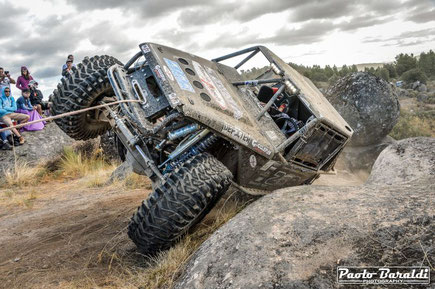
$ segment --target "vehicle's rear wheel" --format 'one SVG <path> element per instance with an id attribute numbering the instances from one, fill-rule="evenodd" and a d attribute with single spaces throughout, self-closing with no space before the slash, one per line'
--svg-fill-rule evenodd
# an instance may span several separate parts
<path id="1" fill-rule="evenodd" d="M 159 251 L 167 249 L 177 242 L 189 229 L 200 221 L 212 208 L 229 187 L 232 176 L 231 172 L 220 162 L 210 154 L 204 153 L 194 157 L 183 164 L 184 165 L 171 173 L 163 184 L 156 188 L 142 204 L 132 218 L 128 226 L 128 235 L 142 252 L 148 254 L 153 254 Z"/>
<path id="2" fill-rule="evenodd" d="M 51 97 L 51 114 L 56 115 L 81 109 L 97 105 L 102 98 L 114 99 L 114 94 L 107 75 L 108 68 L 115 64 L 123 64 L 115 58 L 107 55 L 103 55 L 84 59 L 77 67 L 73 67 L 71 74 L 63 78 L 54 91 Z M 86 112 L 66 117 L 55 120 L 56 124 L 68 135 L 73 138 L 79 140 L 94 138 L 105 133 L 110 127 L 109 123 L 100 119 L 99 115 L 101 111 L 96 110 Z"/>

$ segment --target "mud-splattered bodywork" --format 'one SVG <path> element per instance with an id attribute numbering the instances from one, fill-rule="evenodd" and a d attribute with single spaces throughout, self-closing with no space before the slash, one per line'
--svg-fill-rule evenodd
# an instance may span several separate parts
<path id="1" fill-rule="evenodd" d="M 352 130 L 311 81 L 301 75 L 265 47 L 255 47 L 211 61 L 173 48 L 151 43 L 140 44 L 141 53 L 134 60 L 141 58 L 143 62 L 134 69 L 126 67 L 113 69 L 108 73 L 115 91 L 119 99 L 134 98 L 143 100 L 142 104 L 132 104 L 129 108 L 145 126 L 161 122 L 171 111 L 176 111 L 191 122 L 196 123 L 224 141 L 227 148 L 225 155 L 219 155 L 220 160 L 232 170 L 236 183 L 254 193 L 302 184 L 310 183 L 320 174 L 331 170 L 339 154 L 352 135 Z M 259 102 L 256 94 L 262 83 L 262 79 L 245 82 L 236 68 L 225 65 L 219 62 L 243 53 L 255 54 L 261 52 L 269 60 L 271 67 L 269 74 L 274 82 L 263 81 L 267 85 L 281 87 L 281 99 L 285 97 L 292 108 L 292 116 L 303 124 L 299 130 L 291 135 L 284 134 L 265 108 L 268 104 Z M 160 165 L 162 173 L 164 167 Z"/>

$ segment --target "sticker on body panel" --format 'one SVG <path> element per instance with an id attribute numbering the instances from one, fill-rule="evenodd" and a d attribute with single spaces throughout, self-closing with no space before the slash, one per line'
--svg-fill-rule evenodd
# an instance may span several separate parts
<path id="1" fill-rule="evenodd" d="M 257 166 L 257 160 L 255 156 L 256 155 L 251 155 L 249 159 L 251 167 L 254 168 Z"/>
<path id="2" fill-rule="evenodd" d="M 166 58 L 163 58 L 167 65 L 168 65 L 169 69 L 172 73 L 173 76 L 176 80 L 179 86 L 182 90 L 188 91 L 193 93 L 195 92 L 187 77 L 177 62 L 170 60 Z"/>
<path id="3" fill-rule="evenodd" d="M 206 70 L 211 78 L 216 87 L 221 94 L 224 98 L 226 102 L 230 105 L 234 113 L 234 118 L 239 119 L 243 116 L 242 112 L 231 95 L 225 87 L 224 85 L 214 70 L 206 66 Z"/>
<path id="4" fill-rule="evenodd" d="M 171 81 L 174 81 L 174 78 L 171 72 L 168 67 L 164 65 L 163 68 L 163 69 L 165 73 Z"/>
<path id="5" fill-rule="evenodd" d="M 213 81 L 204 68 L 198 63 L 194 61 L 192 61 L 194 68 L 200 79 L 200 80 L 205 87 L 206 89 L 213 98 L 223 110 L 227 110 L 227 104 L 224 98 L 216 87 Z"/>
<path id="6" fill-rule="evenodd" d="M 238 140 L 242 143 L 247 146 L 251 143 L 252 139 L 251 137 L 240 130 L 234 127 L 225 124 L 222 129 L 222 133 L 223 133 L 228 136 L 229 136 Z"/>
<path id="7" fill-rule="evenodd" d="M 141 46 L 142 51 L 145 53 L 149 53 L 151 51 L 148 45 L 146 44 L 145 44 Z"/>
<path id="8" fill-rule="evenodd" d="M 157 77 L 163 80 L 164 81 L 166 81 L 166 79 L 165 75 L 164 75 L 162 70 L 160 66 L 161 65 L 156 65 L 154 71 Z"/>
<path id="9" fill-rule="evenodd" d="M 272 152 L 270 149 L 253 139 L 252 142 L 252 146 L 257 152 L 264 153 L 269 156 L 273 153 Z"/>

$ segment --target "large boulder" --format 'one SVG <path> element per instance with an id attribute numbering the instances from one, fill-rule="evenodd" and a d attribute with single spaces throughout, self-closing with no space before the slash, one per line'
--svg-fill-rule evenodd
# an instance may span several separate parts
<path id="1" fill-rule="evenodd" d="M 331 103 L 354 130 L 353 136 L 350 142 L 350 146 L 364 146 L 378 143 L 381 140 L 389 133 L 397 122 L 400 111 L 399 101 L 395 90 L 390 84 L 383 80 L 368 73 L 362 72 L 357 72 L 344 77 L 340 79 L 327 91 L 326 96 Z"/>
<path id="2" fill-rule="evenodd" d="M 433 236 L 435 228 L 435 177 L 429 174 L 428 178 L 409 178 L 406 172 L 402 179 L 389 186 L 382 181 L 372 180 L 370 184 L 362 186 L 333 187 L 327 186 L 303 186 L 279 190 L 261 198 L 249 206 L 217 231 L 201 246 L 188 263 L 184 273 L 175 288 L 336 288 L 336 269 L 338 265 L 357 266 L 403 265 L 412 266 L 435 264 Z M 398 147 L 418 159 L 408 164 L 408 170 L 418 170 L 421 174 L 435 171 L 435 166 L 431 160 L 433 149 L 433 140 L 419 138 L 385 150 L 390 151 Z M 388 168 L 394 163 L 377 162 L 372 172 L 381 174 L 384 169 L 391 178 L 400 179 L 404 172 Z M 421 166 L 418 160 L 427 165 Z"/>
<path id="3" fill-rule="evenodd" d="M 23 135 L 27 142 L 23 145 L 15 147 L 15 151 L 0 151 L 0 174 L 5 169 L 13 166 L 16 160 L 30 165 L 34 165 L 40 162 L 52 159 L 63 151 L 64 146 L 71 145 L 74 140 L 67 136 L 58 126 L 53 123 L 48 123 L 42 131 L 24 132 Z"/>
<path id="4" fill-rule="evenodd" d="M 418 184 L 429 183 L 435 180 L 435 156 L 434 152 L 435 146 L 435 138 L 421 137 L 410 138 L 398 141 L 384 149 L 377 159 L 373 167 L 369 178 L 366 184 L 392 185 L 406 183 L 411 183 Z"/>

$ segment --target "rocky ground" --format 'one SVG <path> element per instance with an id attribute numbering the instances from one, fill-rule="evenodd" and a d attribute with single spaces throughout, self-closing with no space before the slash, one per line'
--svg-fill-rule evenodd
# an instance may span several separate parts
<path id="1" fill-rule="evenodd" d="M 279 190 L 257 200 L 211 236 L 191 258 L 184 270 L 184 261 L 176 262 L 166 279 L 158 281 L 163 264 L 158 262 L 151 271 L 146 268 L 149 260 L 137 253 L 133 244 L 126 235 L 126 226 L 131 215 L 150 190 L 149 185 L 135 188 L 115 180 L 129 175 L 132 169 L 124 164 L 113 173 L 115 183 L 98 181 L 89 185 L 88 175 L 78 178 L 65 176 L 14 189 L 0 187 L 0 288 L 139 288 L 166 288 L 178 277 L 176 288 L 335 288 L 335 269 L 338 264 L 355 265 L 390 265 L 435 264 L 433 238 L 435 187 L 434 138 L 413 138 L 397 142 L 388 136 L 389 130 L 367 119 L 371 115 L 380 113 L 378 107 L 357 100 L 367 96 L 367 92 L 353 91 L 346 104 L 340 102 L 337 94 L 346 95 L 352 85 L 348 83 L 334 88 L 337 109 L 351 110 L 359 113 L 345 115 L 347 121 L 366 126 L 355 132 L 360 141 L 346 148 L 336 165 L 337 175 L 322 175 L 313 185 Z M 55 125 L 49 125 L 44 132 L 26 133 L 27 144 L 17 148 L 15 156 L 12 152 L 1 153 L 0 166 L 13 163 L 16 159 L 33 164 L 39 158 L 54 159 L 66 144 L 72 143 Z M 387 88 L 388 84 L 363 74 L 356 77 L 359 83 L 371 83 L 377 87 L 376 97 L 392 105 L 388 115 L 378 116 L 385 122 L 395 122 L 399 107 L 395 105 L 398 94 Z M 417 98 L 400 98 L 402 108 L 411 110 L 417 107 Z M 155 285 L 147 285 L 142 274 L 154 275 Z M 370 138 L 364 140 L 364 132 L 370 131 Z M 94 142 L 83 146 L 95 147 Z M 211 225 L 206 221 L 202 225 L 207 227 Z M 145 181 L 132 180 L 134 184 Z"/>
<path id="2" fill-rule="evenodd" d="M 297 187 L 279 190 L 258 200 L 222 227 L 205 242 L 191 259 L 184 274 L 176 288 L 336 288 L 336 269 L 338 265 L 359 266 L 394 265 L 409 266 L 430 265 L 435 263 L 435 244 L 433 244 L 433 233 L 435 229 L 435 157 L 433 153 L 435 139 L 427 138 L 417 138 L 401 141 L 387 148 L 376 161 L 368 183 L 361 186 L 323 186 Z"/>
<path id="3" fill-rule="evenodd" d="M 73 140 L 63 133 L 58 126 L 53 123 L 48 123 L 42 131 L 22 132 L 27 142 L 23 145 L 17 146 L 14 151 L 0 151 L 0 172 L 12 166 L 17 161 L 24 162 L 33 165 L 37 163 L 52 159 L 60 154 L 65 146 L 72 145 Z"/>

